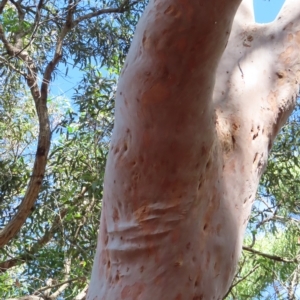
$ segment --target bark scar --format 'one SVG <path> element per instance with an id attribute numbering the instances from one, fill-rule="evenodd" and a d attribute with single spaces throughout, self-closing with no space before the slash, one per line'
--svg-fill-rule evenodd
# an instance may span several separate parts
<path id="1" fill-rule="evenodd" d="M 242 79 L 244 79 L 244 74 L 242 68 L 241 70 L 240 61 L 239 59 L 238 63 L 239 71 L 240 69 Z"/>

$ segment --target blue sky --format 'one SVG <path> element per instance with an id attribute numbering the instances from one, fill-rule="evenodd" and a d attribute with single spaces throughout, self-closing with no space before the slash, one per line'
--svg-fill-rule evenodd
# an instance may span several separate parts
<path id="1" fill-rule="evenodd" d="M 285 1 L 286 0 L 254 0 L 254 4 L 255 18 L 256 22 L 261 23 L 265 23 L 272 22 L 276 17 L 282 6 Z"/>
<path id="2" fill-rule="evenodd" d="M 69 70 L 68 75 L 64 77 L 63 74 L 65 74 L 65 68 L 61 63 L 59 67 L 62 76 L 57 76 L 57 79 L 52 83 L 51 88 L 51 94 L 57 96 L 64 96 L 70 98 L 72 97 L 74 90 L 73 90 L 77 85 L 81 79 L 82 75 L 79 69 L 77 68 L 72 69 L 72 66 L 69 66 Z M 282 6 L 285 0 L 253 0 L 254 4 L 255 20 L 259 23 L 267 23 L 273 21 L 276 17 Z M 248 0 L 246 1 L 252 1 Z"/>

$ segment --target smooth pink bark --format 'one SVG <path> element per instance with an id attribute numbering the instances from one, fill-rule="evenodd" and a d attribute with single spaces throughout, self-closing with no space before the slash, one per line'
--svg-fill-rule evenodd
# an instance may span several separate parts
<path id="1" fill-rule="evenodd" d="M 269 66 L 276 59 L 283 63 L 279 67 L 299 72 L 293 62 L 286 62 L 286 52 L 293 58 L 299 50 L 298 35 L 293 26 L 279 37 L 265 39 L 273 31 L 269 27 L 263 31 L 249 20 L 248 5 L 241 6 L 237 16 L 229 44 L 220 62 L 231 28 L 231 24 L 239 1 L 216 1 L 158 0 L 151 1 L 140 21 L 119 81 L 116 104 L 116 120 L 105 176 L 105 187 L 98 244 L 89 291 L 87 299 L 115 300 L 136 299 L 140 300 L 157 299 L 221 299 L 229 288 L 241 250 L 244 231 L 262 172 L 275 135 L 293 108 L 296 83 L 290 72 L 281 77 Z M 273 49 L 272 58 L 264 64 L 260 58 L 265 49 Z M 252 76 L 257 76 L 265 86 L 257 89 Z M 270 88 L 273 84 L 279 91 Z M 245 25 L 246 19 L 251 25 Z"/>

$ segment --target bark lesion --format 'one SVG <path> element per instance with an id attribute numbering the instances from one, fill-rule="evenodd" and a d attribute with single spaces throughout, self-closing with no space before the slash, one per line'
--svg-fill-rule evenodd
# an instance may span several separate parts
<path id="1" fill-rule="evenodd" d="M 217 113 L 216 120 L 216 130 L 222 153 L 226 156 L 227 156 L 236 149 L 238 131 L 240 130 L 240 126 L 239 123 L 229 118 L 223 116 L 222 117 L 220 113 Z"/>

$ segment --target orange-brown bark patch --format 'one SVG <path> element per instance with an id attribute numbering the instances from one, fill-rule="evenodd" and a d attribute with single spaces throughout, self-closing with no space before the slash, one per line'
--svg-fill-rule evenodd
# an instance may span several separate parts
<path id="1" fill-rule="evenodd" d="M 138 300 L 145 288 L 145 286 L 143 283 L 137 282 L 136 283 L 130 286 L 128 285 L 123 288 L 121 294 L 121 299 L 133 300 L 134 299 Z"/>
<path id="2" fill-rule="evenodd" d="M 271 91 L 268 96 L 267 99 L 269 106 L 271 110 L 271 111 L 275 112 L 278 108 L 277 101 L 278 96 L 278 92 L 276 91 Z"/>
<path id="3" fill-rule="evenodd" d="M 289 36 L 287 38 L 288 42 L 290 42 L 294 39 L 294 35 L 291 33 L 287 35 Z"/>
<path id="4" fill-rule="evenodd" d="M 177 47 L 178 51 L 183 53 L 186 49 L 187 47 L 187 41 L 185 37 L 181 37 L 177 42 Z"/>
<path id="5" fill-rule="evenodd" d="M 182 300 L 182 295 L 183 294 L 179 293 L 174 300 Z"/>
<path id="6" fill-rule="evenodd" d="M 286 64 L 288 64 L 288 62 L 290 59 L 291 54 L 295 51 L 293 50 L 295 50 L 293 46 L 288 46 L 290 47 L 287 47 L 285 51 L 279 56 L 279 60 L 285 63 Z"/>
<path id="7" fill-rule="evenodd" d="M 175 267 L 179 267 L 182 266 L 183 262 L 183 258 L 184 256 L 182 252 L 180 252 L 175 261 L 174 265 Z"/>
<path id="8" fill-rule="evenodd" d="M 170 5 L 164 12 L 165 15 L 167 15 L 171 16 L 175 18 L 179 18 L 181 15 L 182 14 L 179 8 L 173 5 Z"/>
<path id="9" fill-rule="evenodd" d="M 113 210 L 113 218 L 114 222 L 115 222 L 119 221 L 119 213 L 117 209 L 115 207 Z"/>
<path id="10" fill-rule="evenodd" d="M 287 30 L 291 30 L 294 24 L 295 23 L 291 22 L 283 28 L 283 31 Z"/>
<path id="11" fill-rule="evenodd" d="M 156 277 L 154 280 L 154 285 L 158 286 L 162 284 L 163 283 L 165 279 L 165 275 L 163 274 L 161 274 L 157 276 Z"/>
<path id="12" fill-rule="evenodd" d="M 163 82 L 159 81 L 150 88 L 149 90 L 145 91 L 142 97 L 142 101 L 146 104 L 156 104 L 167 100 L 170 96 L 170 88 Z"/>
<path id="13" fill-rule="evenodd" d="M 172 243 L 176 244 L 178 241 L 180 237 L 180 235 L 179 230 L 175 228 L 172 233 L 171 237 Z"/>
<path id="14" fill-rule="evenodd" d="M 300 42 L 300 31 L 297 31 L 295 34 L 296 38 L 296 42 L 299 46 Z"/>
<path id="15" fill-rule="evenodd" d="M 149 214 L 149 208 L 145 205 L 137 209 L 134 213 L 135 217 L 138 222 L 143 222 L 146 218 L 147 220 L 147 218 Z"/>

